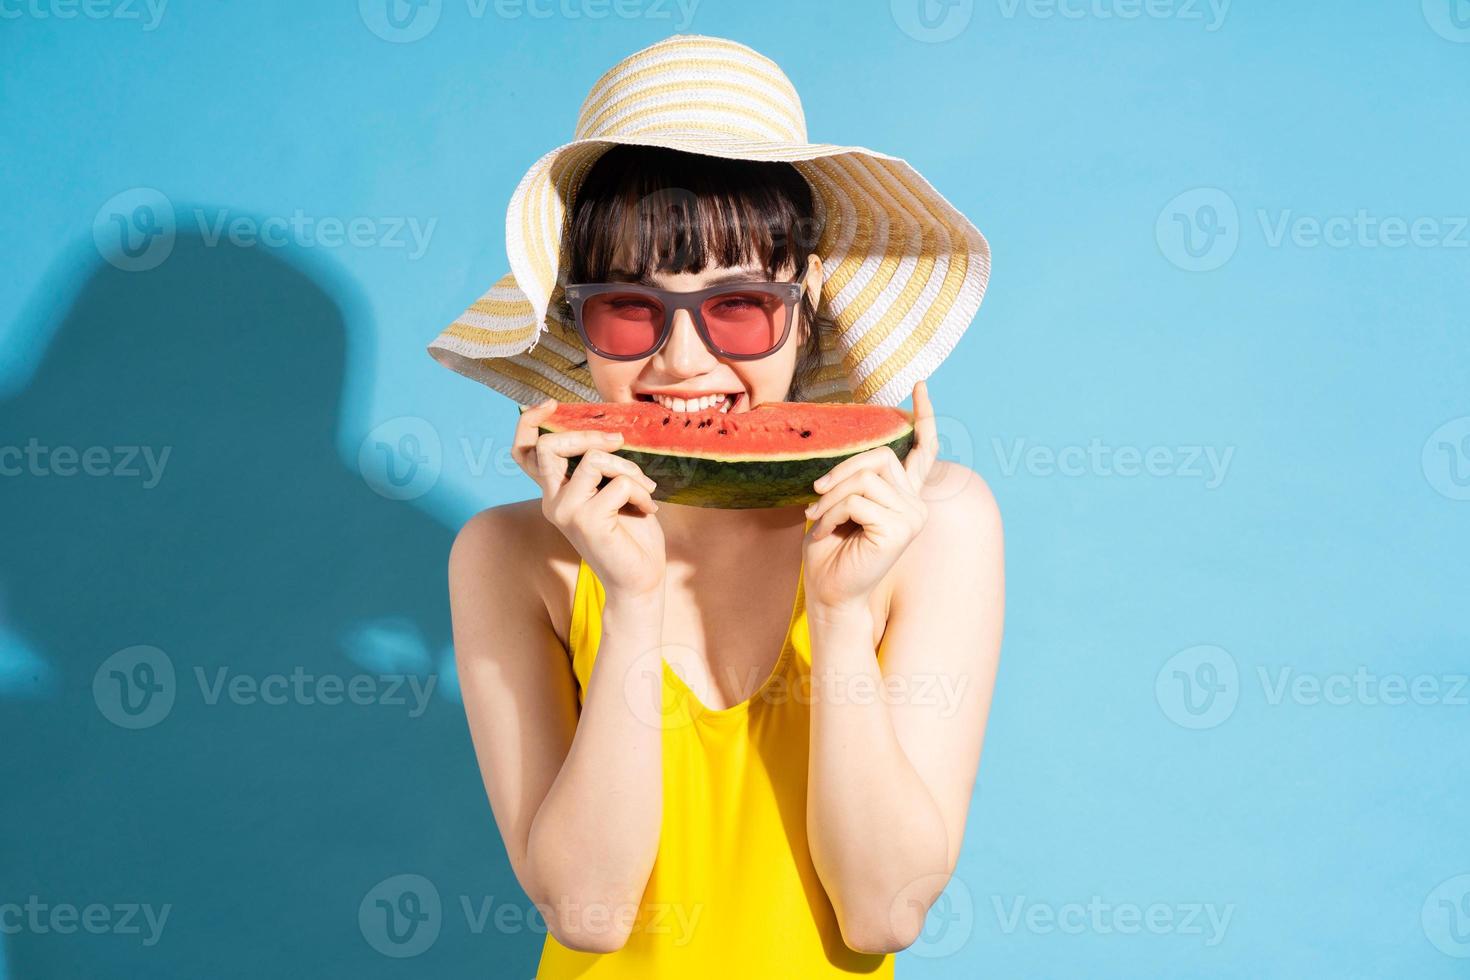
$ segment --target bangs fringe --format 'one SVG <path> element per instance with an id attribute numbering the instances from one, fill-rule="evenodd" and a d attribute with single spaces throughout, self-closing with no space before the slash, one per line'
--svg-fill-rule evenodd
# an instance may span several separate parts
<path id="1" fill-rule="evenodd" d="M 588 172 L 577 195 L 570 230 L 569 276 L 577 282 L 604 282 L 615 268 L 645 279 L 652 273 L 699 273 L 712 266 L 763 268 L 770 279 L 777 279 L 779 271 L 802 269 L 818 238 L 810 187 L 800 173 L 788 163 L 729 160 L 661 148 L 620 145 L 605 152 Z"/>

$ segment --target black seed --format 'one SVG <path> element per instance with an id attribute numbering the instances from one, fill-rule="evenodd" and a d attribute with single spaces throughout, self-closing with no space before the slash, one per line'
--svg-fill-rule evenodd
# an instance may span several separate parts
<path id="1" fill-rule="evenodd" d="M 687 427 L 690 425 L 691 420 L 686 418 L 684 422 L 684 426 Z"/>
<path id="2" fill-rule="evenodd" d="M 811 430 L 801 430 L 800 435 L 803 438 L 808 438 L 811 434 Z"/>
<path id="3" fill-rule="evenodd" d="M 665 425 L 669 424 L 670 420 L 670 418 L 666 417 L 662 420 L 662 424 Z"/>

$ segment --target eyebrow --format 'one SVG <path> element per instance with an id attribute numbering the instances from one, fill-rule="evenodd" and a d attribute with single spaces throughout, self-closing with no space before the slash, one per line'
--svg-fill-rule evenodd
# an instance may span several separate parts
<path id="1" fill-rule="evenodd" d="M 707 282 L 705 286 L 715 286 L 733 283 L 743 283 L 764 281 L 765 275 L 764 270 L 753 268 L 745 268 L 716 276 Z M 657 282 L 648 274 L 637 276 L 627 270 L 613 269 L 608 272 L 608 282 L 634 283 L 651 288 L 661 288 Z"/>

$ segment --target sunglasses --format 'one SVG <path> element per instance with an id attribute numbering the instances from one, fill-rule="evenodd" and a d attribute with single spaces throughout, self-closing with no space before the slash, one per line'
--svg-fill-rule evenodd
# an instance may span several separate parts
<path id="1" fill-rule="evenodd" d="M 667 342 L 677 310 L 687 310 L 702 341 L 715 355 L 740 361 L 764 357 L 782 346 L 789 333 L 805 284 L 799 282 L 739 282 L 684 292 L 626 283 L 594 283 L 568 284 L 564 290 L 579 336 L 588 350 L 607 359 L 629 361 L 651 356 Z"/>

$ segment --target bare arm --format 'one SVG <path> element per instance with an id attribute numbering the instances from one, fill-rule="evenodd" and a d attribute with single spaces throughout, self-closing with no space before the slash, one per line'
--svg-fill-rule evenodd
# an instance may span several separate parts
<path id="1" fill-rule="evenodd" d="M 601 645 L 579 719 L 576 680 L 567 654 L 534 587 L 527 560 L 527 533 L 514 527 L 515 520 L 500 509 L 483 512 L 466 525 L 452 548 L 449 575 L 456 660 L 470 729 L 489 800 L 516 877 L 542 912 L 556 940 L 571 948 L 605 953 L 625 944 L 657 852 L 662 802 L 661 736 L 658 728 L 659 692 L 656 685 L 623 682 L 650 650 L 657 657 L 662 618 L 662 591 L 645 598 L 624 599 L 609 593 L 603 616 Z"/>
<path id="2" fill-rule="evenodd" d="M 888 952 L 908 947 L 921 932 L 925 915 L 950 878 L 958 860 L 998 664 L 1003 614 L 1003 544 L 998 510 L 981 477 L 961 467 L 941 463 L 933 476 L 943 490 L 938 500 L 926 491 L 929 519 L 898 565 L 887 625 L 877 651 L 873 648 L 871 615 L 866 608 L 810 609 L 814 689 L 809 770 L 808 833 L 813 860 L 837 911 L 847 945 L 865 952 Z"/>

